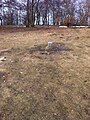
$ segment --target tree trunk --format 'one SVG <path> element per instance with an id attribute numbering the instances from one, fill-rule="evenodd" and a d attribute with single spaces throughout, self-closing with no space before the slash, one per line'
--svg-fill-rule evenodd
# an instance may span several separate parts
<path id="1" fill-rule="evenodd" d="M 30 21 L 30 17 L 29 4 L 29 0 L 27 0 L 27 12 L 26 23 L 26 27 L 29 27 Z"/>
<path id="2" fill-rule="evenodd" d="M 34 0 L 32 0 L 31 9 L 31 27 L 34 27 L 35 18 L 34 9 Z"/>

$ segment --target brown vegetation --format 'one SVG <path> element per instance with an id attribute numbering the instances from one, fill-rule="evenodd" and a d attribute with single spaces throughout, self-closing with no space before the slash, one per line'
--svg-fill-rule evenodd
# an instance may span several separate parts
<path id="1" fill-rule="evenodd" d="M 0 57 L 6 57 L 6 60 L 0 62 L 0 120 L 89 120 L 90 114 L 89 102 L 90 98 L 89 94 L 90 72 L 90 29 L 70 29 L 48 28 L 38 28 L 38 31 L 35 27 L 31 30 L 26 28 L 20 28 L 18 29 L 14 28 L 10 28 L 4 29 L 3 27 L 0 31 L 0 51 L 3 51 Z M 50 47 L 49 51 L 52 51 L 54 48 L 58 48 L 63 45 L 64 48 L 69 48 L 70 50 L 64 50 L 58 49 L 61 51 L 55 51 L 50 54 L 45 54 L 45 50 L 47 53 L 48 51 L 46 47 L 49 41 L 57 43 L 52 49 Z M 43 48 L 43 53 L 40 52 Z"/>

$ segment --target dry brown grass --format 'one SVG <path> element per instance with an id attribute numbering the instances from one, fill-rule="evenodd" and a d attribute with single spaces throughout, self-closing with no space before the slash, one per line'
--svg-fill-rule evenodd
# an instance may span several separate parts
<path id="1" fill-rule="evenodd" d="M 90 120 L 90 107 L 89 103 L 90 97 L 89 92 L 90 84 L 90 29 L 70 29 L 48 28 L 36 28 L 32 29 L 22 28 L 0 28 L 0 58 L 4 56 L 6 57 L 6 61 L 0 62 L 0 120 Z M 62 51 L 58 53 L 57 52 L 50 54 L 42 54 L 38 51 L 30 53 L 31 48 L 35 45 L 39 45 L 41 44 L 46 45 L 48 41 L 57 42 L 61 44 L 65 44 L 71 51 Z"/>

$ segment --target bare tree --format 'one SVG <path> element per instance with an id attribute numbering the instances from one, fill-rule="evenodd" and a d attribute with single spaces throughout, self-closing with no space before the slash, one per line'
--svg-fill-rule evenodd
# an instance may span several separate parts
<path id="1" fill-rule="evenodd" d="M 88 26 L 90 26 L 90 0 L 87 0 L 86 2 L 87 10 L 87 14 Z"/>
<path id="2" fill-rule="evenodd" d="M 4 1 L 0 0 L 0 23 L 4 25 L 26 25 L 26 27 L 30 27 L 28 26 L 34 27 L 35 23 L 37 25 L 41 25 L 39 24 L 43 23 L 43 25 L 50 25 L 52 20 L 52 24 L 55 25 L 65 25 L 69 26 L 77 24 L 80 25 L 86 25 L 89 20 L 90 22 L 89 8 L 88 3 L 86 6 L 86 0 L 78 1 L 79 0 L 19 0 L 21 1 L 15 0 L 2 0 Z M 88 1 L 90 0 L 87 0 Z"/>

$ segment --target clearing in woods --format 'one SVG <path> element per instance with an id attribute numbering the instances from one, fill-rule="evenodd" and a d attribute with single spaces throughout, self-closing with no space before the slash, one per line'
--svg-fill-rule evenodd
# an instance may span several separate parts
<path id="1" fill-rule="evenodd" d="M 75 29 L 55 28 L 33 28 L 32 30 L 27 28 L 0 28 L 0 120 L 90 120 L 90 106 L 89 102 L 90 98 L 89 94 L 90 82 L 90 29 L 86 28 L 79 29 L 79 28 Z M 50 42 L 54 42 L 52 47 L 48 48 L 47 43 Z"/>

